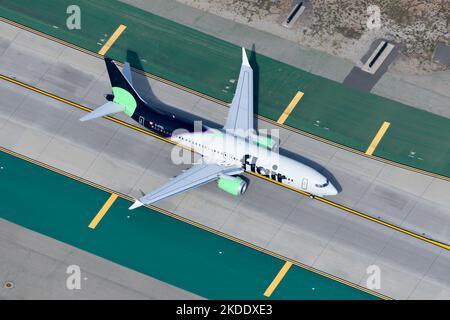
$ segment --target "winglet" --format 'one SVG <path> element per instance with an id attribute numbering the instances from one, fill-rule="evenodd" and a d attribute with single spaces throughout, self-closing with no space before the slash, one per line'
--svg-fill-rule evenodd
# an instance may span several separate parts
<path id="1" fill-rule="evenodd" d="M 143 203 L 136 199 L 134 203 L 129 208 L 129 210 L 131 210 L 135 209 L 144 205 Z"/>
<path id="2" fill-rule="evenodd" d="M 244 47 L 242 47 L 242 65 L 250 67 L 250 66 L 247 56 L 246 51 Z"/>

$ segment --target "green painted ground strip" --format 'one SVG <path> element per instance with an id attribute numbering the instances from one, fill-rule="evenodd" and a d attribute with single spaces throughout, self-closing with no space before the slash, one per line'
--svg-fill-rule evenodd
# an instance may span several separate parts
<path id="1" fill-rule="evenodd" d="M 145 208 L 129 211 L 130 202 L 121 198 L 116 201 L 94 231 L 87 226 L 109 197 L 108 193 L 0 151 L 0 193 L 2 197 L 0 204 L 0 217 L 9 221 L 87 251 L 194 293 L 210 299 L 264 299 L 263 293 L 284 263 L 276 258 L 149 209 Z M 298 267 L 293 267 L 273 295 L 273 299 L 378 299 L 372 295 Z M 310 290 L 313 286 L 318 290 Z"/>
<path id="2" fill-rule="evenodd" d="M 257 113 L 276 121 L 298 89 L 305 93 L 299 105 L 291 114 L 285 124 L 364 152 L 384 120 L 393 124 L 373 154 L 414 167 L 450 177 L 450 123 L 448 119 L 377 96 L 355 90 L 256 53 L 250 60 L 255 70 Z M 125 61 L 128 50 L 134 51 L 141 60 L 137 63 L 135 54 L 127 54 L 132 66 L 141 66 L 146 71 L 224 101 L 231 101 L 240 65 L 240 50 L 234 45 L 134 7 L 113 0 L 77 1 L 82 13 L 82 30 L 67 30 L 66 25 L 66 7 L 74 2 L 68 0 L 0 0 L 1 15 L 9 19 L 90 50 L 97 52 L 120 24 L 125 24 L 127 28 L 107 54 L 116 60 Z"/>

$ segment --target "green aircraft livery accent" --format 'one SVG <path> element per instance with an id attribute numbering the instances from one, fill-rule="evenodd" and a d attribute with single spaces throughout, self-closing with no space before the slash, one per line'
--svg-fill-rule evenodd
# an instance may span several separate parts
<path id="1" fill-rule="evenodd" d="M 272 149 L 273 145 L 273 141 L 270 137 L 262 136 L 258 136 L 254 141 L 253 139 L 253 143 L 259 146 L 260 146 L 264 147 L 268 149 Z"/>
<path id="2" fill-rule="evenodd" d="M 235 196 L 240 195 L 241 185 L 244 181 L 239 177 L 235 177 L 231 179 L 227 178 L 219 178 L 218 181 L 218 187 L 222 190 Z"/>
<path id="3" fill-rule="evenodd" d="M 125 107 L 124 113 L 131 117 L 135 111 L 135 110 L 137 106 L 136 100 L 134 98 L 131 93 L 124 89 L 119 87 L 112 87 L 112 91 L 114 96 L 114 102 L 121 105 Z"/>

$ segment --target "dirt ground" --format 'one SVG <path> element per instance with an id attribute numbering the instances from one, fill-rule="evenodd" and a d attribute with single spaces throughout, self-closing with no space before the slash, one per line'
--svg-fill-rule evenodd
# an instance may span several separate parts
<path id="1" fill-rule="evenodd" d="M 450 70 L 445 66 L 432 62 L 432 55 L 438 42 L 450 43 L 450 0 L 312 0 L 304 1 L 306 8 L 304 13 L 291 29 L 283 28 L 281 24 L 286 18 L 296 0 L 176 0 L 183 3 L 253 27 L 279 36 L 306 46 L 330 53 L 357 63 L 373 41 L 379 38 L 384 38 L 399 44 L 401 48 L 401 54 L 390 71 L 402 74 L 424 74 L 437 71 Z M 377 5 L 380 10 L 380 28 L 368 28 L 367 23 L 369 16 L 367 8 L 371 5 Z"/>

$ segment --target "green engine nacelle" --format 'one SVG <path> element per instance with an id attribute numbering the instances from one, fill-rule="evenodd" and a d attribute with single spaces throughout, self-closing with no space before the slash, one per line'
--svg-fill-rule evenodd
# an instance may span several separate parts
<path id="1" fill-rule="evenodd" d="M 219 178 L 217 182 L 219 188 L 222 190 L 235 196 L 237 196 L 242 194 L 246 191 L 247 187 L 247 182 L 242 179 L 243 178 L 237 177 L 228 177 L 224 178 Z"/>
<path id="2" fill-rule="evenodd" d="M 255 136 L 252 141 L 255 144 L 266 148 L 272 150 L 277 146 L 277 144 L 271 137 L 267 136 Z"/>

